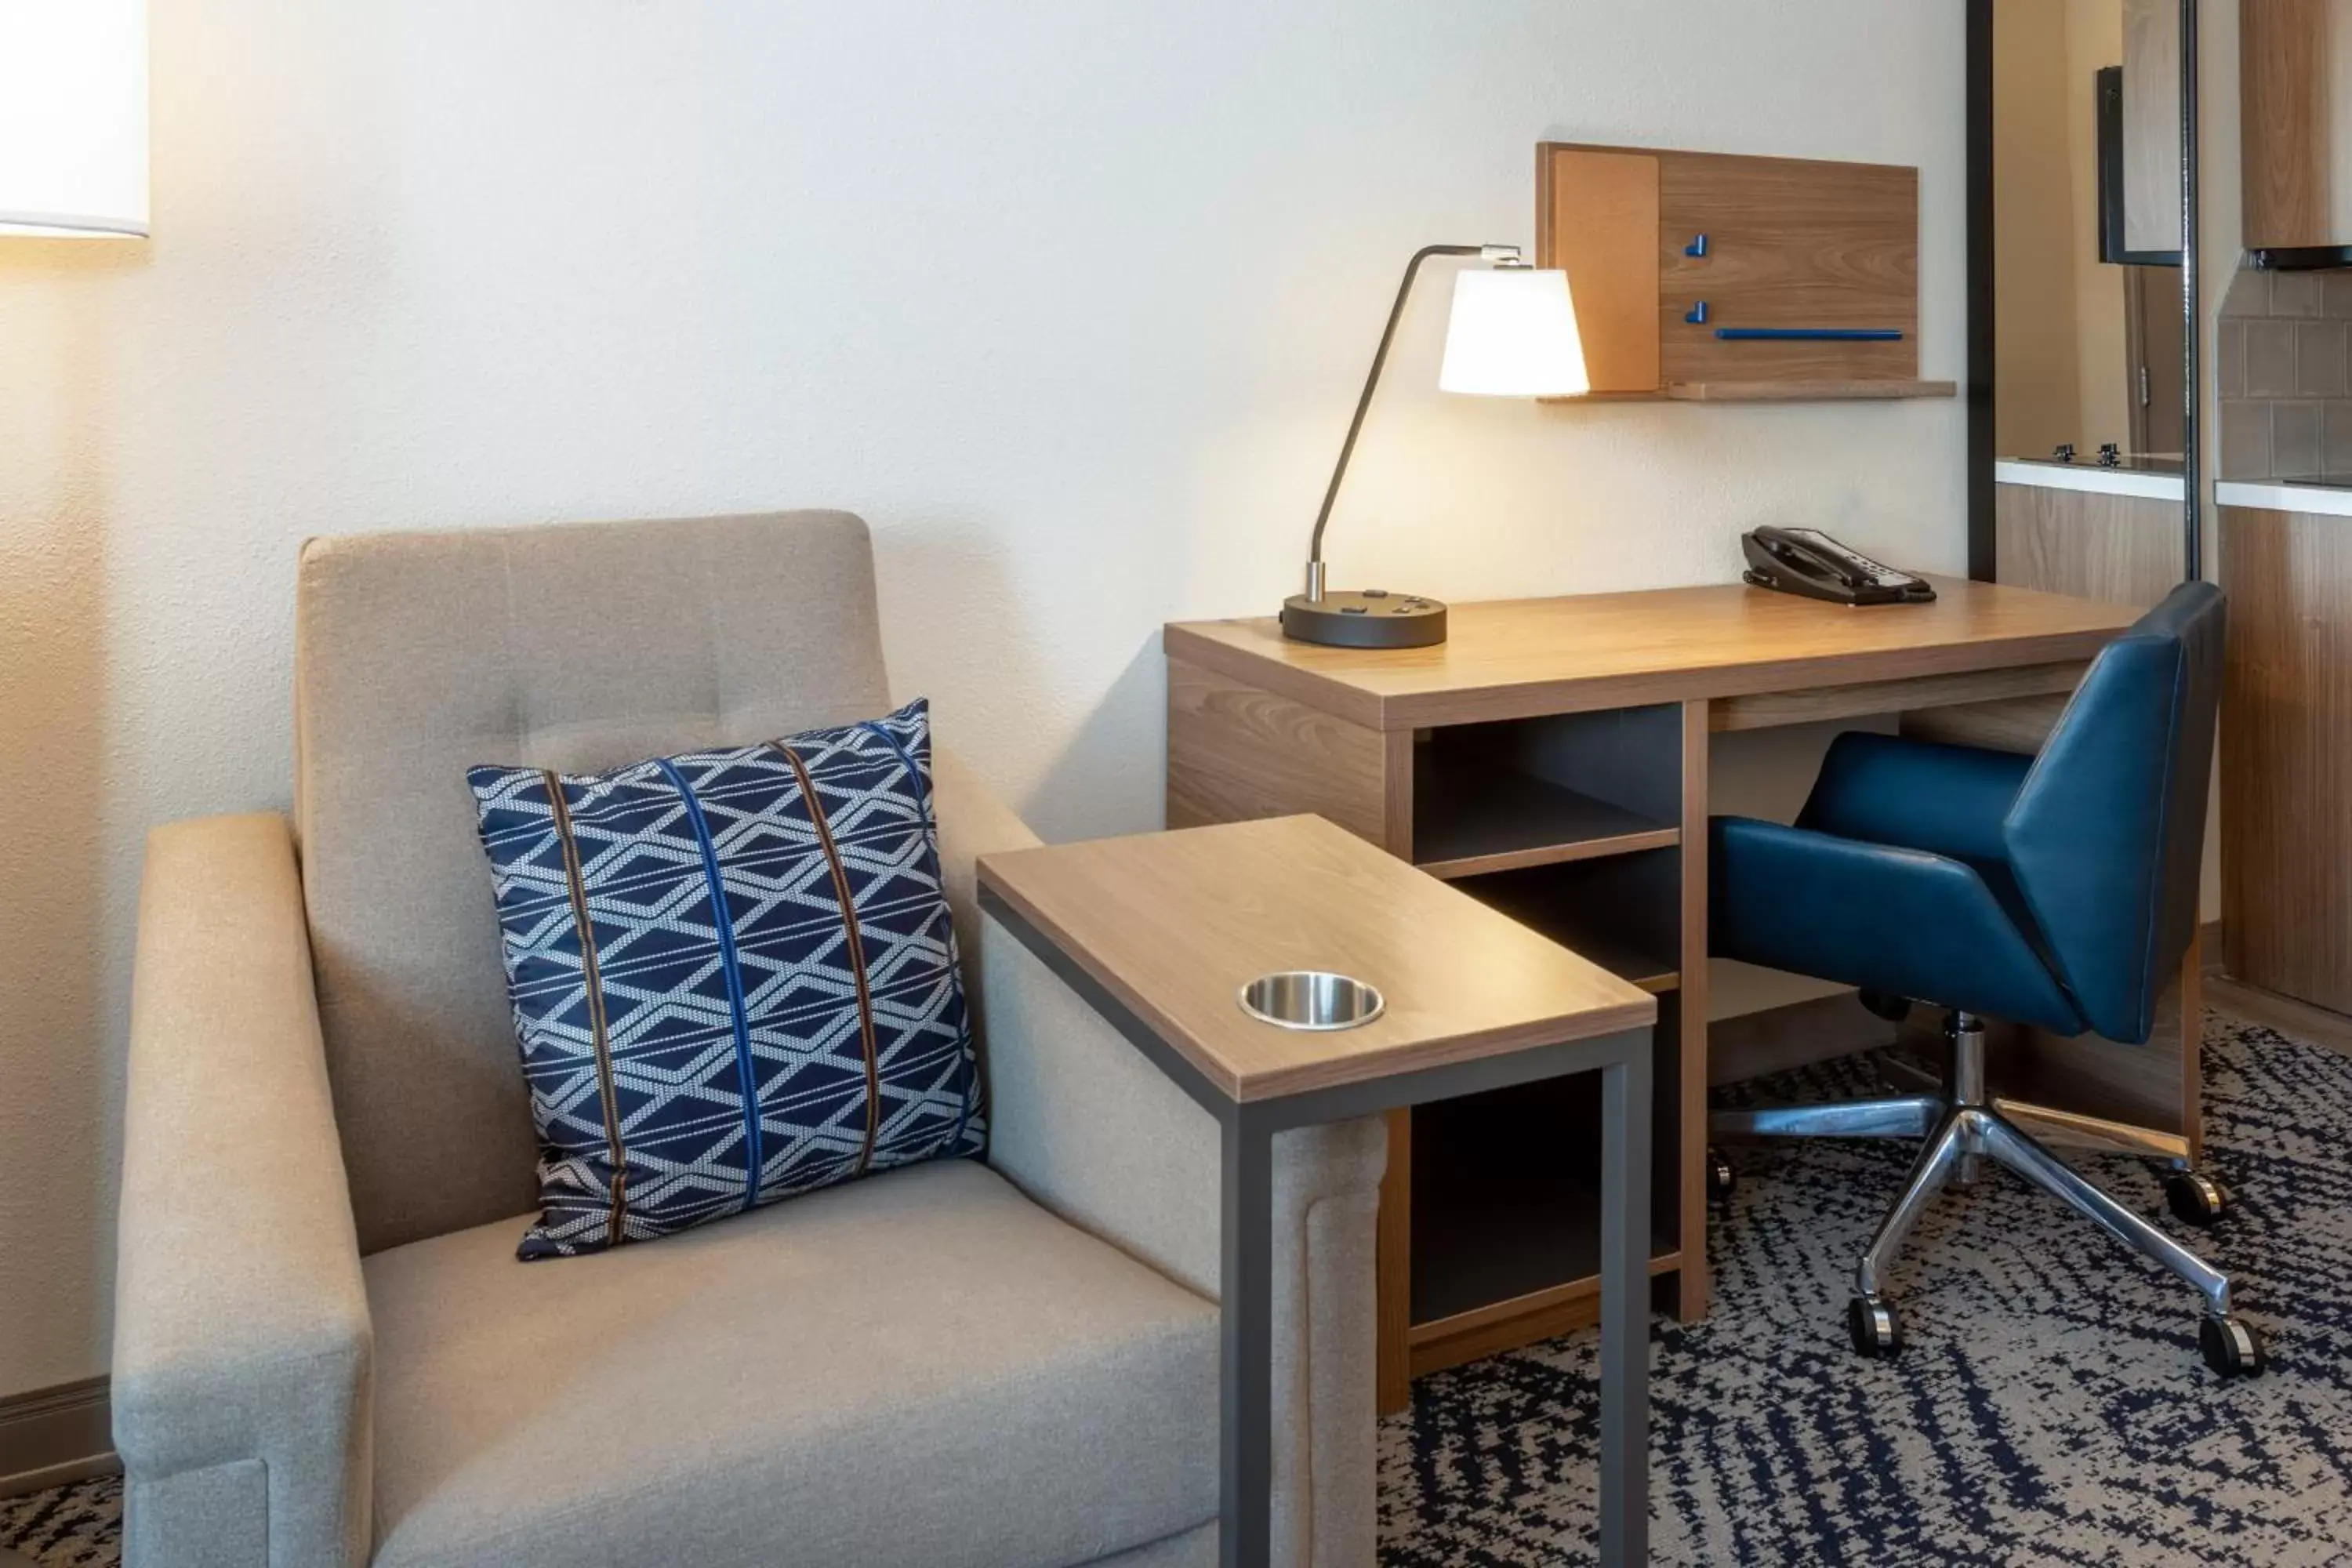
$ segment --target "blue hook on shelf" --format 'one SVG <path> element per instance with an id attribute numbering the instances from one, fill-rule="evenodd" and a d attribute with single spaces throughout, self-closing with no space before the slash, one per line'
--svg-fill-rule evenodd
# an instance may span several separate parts
<path id="1" fill-rule="evenodd" d="M 1709 253 L 1709 236 L 1701 232 L 1684 250 L 1685 256 L 1695 258 L 1706 258 Z"/>
<path id="2" fill-rule="evenodd" d="M 1709 321 L 1709 306 L 1707 300 L 1700 300 L 1684 318 L 1687 324 L 1703 325 Z"/>

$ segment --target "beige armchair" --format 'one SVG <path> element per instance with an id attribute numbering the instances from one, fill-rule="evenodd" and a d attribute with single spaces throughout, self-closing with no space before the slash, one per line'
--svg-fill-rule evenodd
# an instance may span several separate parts
<path id="1" fill-rule="evenodd" d="M 296 812 L 173 824 L 152 837 L 140 915 L 121 1216 L 113 1396 L 132 1568 L 779 1564 L 1158 1568 L 1216 1561 L 1218 1151 L 1215 1125 L 973 905 L 973 857 L 1036 841 L 967 771 L 942 753 L 935 790 L 957 925 L 981 1013 L 992 1133 L 987 1161 L 919 1164 L 605 1256 L 520 1265 L 512 1251 L 534 1197 L 534 1142 L 503 984 L 489 883 L 462 768 L 484 761 L 585 770 L 876 714 L 889 706 L 865 525 L 843 513 L 803 514 L 313 542 L 302 553 L 298 603 Z M 1276 1560 L 1303 1568 L 1360 1568 L 1373 1558 L 1372 1235 L 1384 1144 L 1375 1121 L 1294 1133 L 1277 1151 Z"/>

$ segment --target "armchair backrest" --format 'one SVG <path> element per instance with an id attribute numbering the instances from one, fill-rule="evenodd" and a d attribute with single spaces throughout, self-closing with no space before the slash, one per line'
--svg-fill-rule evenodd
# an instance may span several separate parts
<path id="1" fill-rule="evenodd" d="M 2194 937 L 2225 634 L 2226 601 L 2210 583 L 2185 583 L 2098 655 L 2037 758 L 2006 818 L 2003 830 L 2010 865 L 2062 976 L 2092 1027 L 2105 1037 L 2137 1043 L 2149 1037 L 2156 1001 Z"/>
<path id="2" fill-rule="evenodd" d="M 845 512 L 804 513 L 318 540 L 303 548 L 298 592 L 296 816 L 321 1023 L 361 1246 L 367 1252 L 522 1213 L 534 1206 L 535 1144 L 505 988 L 491 886 L 464 770 L 483 762 L 589 771 L 660 754 L 758 740 L 886 711 L 888 702 L 866 527 Z"/>

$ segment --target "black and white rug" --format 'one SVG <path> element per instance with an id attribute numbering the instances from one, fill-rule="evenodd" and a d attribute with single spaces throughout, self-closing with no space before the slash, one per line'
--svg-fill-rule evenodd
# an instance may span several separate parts
<path id="1" fill-rule="evenodd" d="M 1849 1349 L 1843 1321 L 1853 1262 L 1900 1184 L 1912 1152 L 1895 1144 L 1785 1144 L 1735 1156 L 1742 1179 L 1709 1239 L 1717 1293 L 1707 1322 L 1655 1329 L 1652 1493 L 1654 1561 L 1708 1564 L 1963 1564 L 1999 1568 L 2352 1563 L 2352 1059 L 2252 1026 L 2210 1018 L 2205 1056 L 2210 1168 L 2241 1196 L 2237 1214 L 2190 1242 L 2236 1276 L 2238 1309 L 2269 1333 L 2274 1364 L 2264 1377 L 2223 1384 L 2195 1350 L 2196 1295 L 2002 1173 L 1942 1201 L 1917 1231 L 1895 1276 L 1910 1349 L 1895 1363 L 1863 1362 Z M 1426 1378 L 1382 1433 L 1381 1558 L 1387 1568 L 1492 1568 L 1590 1561 L 1594 1496 L 1592 1341 L 1587 1334 Z M 1867 1067 L 1849 1061 L 1761 1086 L 1778 1098 L 1847 1098 L 1874 1091 Z M 2100 1158 L 2084 1168 L 2125 1200 L 2175 1229 L 2148 1164 Z"/>
<path id="2" fill-rule="evenodd" d="M 1705 1325 L 1658 1325 L 1654 1353 L 1653 1561 L 1682 1564 L 2166 1568 L 2228 1564 L 2284 1568 L 2352 1563 L 2352 1059 L 2218 1017 L 2207 1026 L 2207 1114 L 2213 1170 L 2241 1195 L 2239 1214 L 2196 1242 L 2238 1276 L 2241 1310 L 2271 1334 L 2274 1367 L 2264 1378 L 2223 1385 L 2206 1372 L 2194 1346 L 2194 1295 L 2001 1174 L 1940 1204 L 1916 1236 L 1895 1277 L 1911 1349 L 1894 1364 L 1860 1362 L 1846 1346 L 1843 1320 L 1852 1262 L 1899 1184 L 1910 1155 L 1896 1145 L 1787 1145 L 1743 1159 L 1739 1190 L 1710 1237 L 1717 1305 Z M 1593 1407 L 1591 1337 L 1582 1335 L 1427 1378 L 1381 1435 L 1381 1559 L 1385 1568 L 1540 1568 L 1591 1559 Z M 0 1502 L 0 1542 L 48 1568 L 113 1568 L 119 1560 L 120 1488 L 110 1479 Z M 1863 1064 L 1839 1064 L 1759 1088 L 1778 1097 L 1853 1096 L 1872 1089 Z M 2161 1215 L 2158 1182 L 2137 1162 L 2100 1161 L 2090 1167 L 2115 1193 Z"/>

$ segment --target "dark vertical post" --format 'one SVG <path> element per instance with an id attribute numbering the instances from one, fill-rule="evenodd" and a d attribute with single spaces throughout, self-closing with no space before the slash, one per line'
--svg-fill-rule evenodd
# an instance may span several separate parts
<path id="1" fill-rule="evenodd" d="M 1223 1568 L 1267 1568 L 1270 1559 L 1272 1461 L 1271 1448 L 1272 1134 L 1244 1105 L 1234 1105 L 1223 1117 L 1222 1255 L 1220 1280 L 1221 1357 L 1221 1491 L 1220 1562 Z"/>
<path id="2" fill-rule="evenodd" d="M 1654 1030 L 1635 1034 L 1634 1047 L 1623 1061 L 1602 1070 L 1602 1192 L 1601 1291 L 1600 1526 L 1599 1560 L 1603 1568 L 1624 1568 L 1647 1562 L 1650 1152 Z"/>
<path id="3" fill-rule="evenodd" d="M 2183 468 L 2185 580 L 2194 581 L 2203 577 L 2200 394 L 2201 335 L 2199 175 L 2200 62 L 2198 0 L 2180 0 L 2182 249 L 2181 254 L 2184 324 L 2184 381 L 2185 410 Z"/>
<path id="4" fill-rule="evenodd" d="M 1968 573 L 1971 578 L 1989 582 L 1996 576 L 1995 486 L 1996 438 L 1994 389 L 1996 350 L 1995 294 L 1993 0 L 1967 0 L 1966 47 L 1967 360 Z"/>

